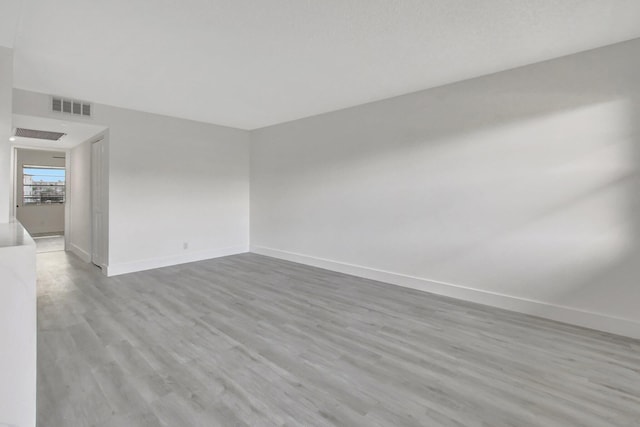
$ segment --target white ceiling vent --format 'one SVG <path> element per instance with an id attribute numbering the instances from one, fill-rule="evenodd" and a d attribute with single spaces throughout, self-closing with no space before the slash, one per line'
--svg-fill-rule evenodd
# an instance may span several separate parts
<path id="1" fill-rule="evenodd" d="M 91 112 L 92 108 L 91 104 L 86 102 L 75 100 L 52 96 L 51 99 L 51 107 L 53 111 L 58 112 L 71 114 L 80 116 L 91 117 Z"/>
<path id="2" fill-rule="evenodd" d="M 66 135 L 65 133 L 39 130 L 21 128 L 17 128 L 14 136 L 20 137 L 40 139 L 55 141 L 57 141 L 61 138 Z"/>

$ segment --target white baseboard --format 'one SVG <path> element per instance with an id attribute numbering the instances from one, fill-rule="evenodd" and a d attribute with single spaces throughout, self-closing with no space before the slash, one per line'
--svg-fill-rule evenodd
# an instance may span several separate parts
<path id="1" fill-rule="evenodd" d="M 111 264 L 102 268 L 105 271 L 107 276 L 113 276 L 152 269 L 215 258 L 248 252 L 248 245 L 212 249 L 203 251 L 189 252 L 185 254 L 175 255 L 165 257 L 141 260 L 130 262 Z"/>
<path id="2" fill-rule="evenodd" d="M 625 336 L 640 339 L 640 323 L 627 319 L 619 318 L 560 305 L 481 290 L 423 278 L 396 273 L 295 253 L 259 246 L 251 246 L 250 251 L 254 253 L 308 265 L 373 280 L 472 302 L 545 318 L 574 325 Z"/>
<path id="3" fill-rule="evenodd" d="M 91 254 L 88 252 L 84 250 L 75 244 L 71 242 L 69 244 L 69 251 L 73 252 L 76 255 L 82 260 L 87 263 L 91 262 Z"/>

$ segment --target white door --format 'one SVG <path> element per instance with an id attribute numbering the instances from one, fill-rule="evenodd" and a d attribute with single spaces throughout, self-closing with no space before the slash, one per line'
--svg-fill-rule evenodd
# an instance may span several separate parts
<path id="1" fill-rule="evenodd" d="M 92 144 L 91 169 L 91 195 L 92 217 L 92 262 L 97 266 L 102 267 L 105 259 L 104 254 L 103 213 L 103 152 L 104 150 L 102 141 L 98 141 Z"/>

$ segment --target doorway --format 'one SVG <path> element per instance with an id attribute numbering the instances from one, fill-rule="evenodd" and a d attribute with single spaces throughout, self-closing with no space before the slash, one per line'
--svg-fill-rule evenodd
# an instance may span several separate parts
<path id="1" fill-rule="evenodd" d="M 68 120 L 13 114 L 13 135 L 10 139 L 12 147 L 12 179 L 13 183 L 11 215 L 21 222 L 36 241 L 41 251 L 66 250 L 88 263 L 93 262 L 105 271 L 108 261 L 108 127 L 91 122 L 85 118 L 72 118 Z M 43 132 L 60 135 L 57 140 L 43 139 Z M 47 215 L 47 211 L 55 211 L 54 215 Z"/>
<path id="2" fill-rule="evenodd" d="M 15 174 L 16 192 L 15 197 L 16 217 L 34 239 L 39 253 L 65 250 L 65 219 L 66 215 L 67 187 L 66 152 L 21 148 L 17 148 L 15 156 L 16 161 Z"/>

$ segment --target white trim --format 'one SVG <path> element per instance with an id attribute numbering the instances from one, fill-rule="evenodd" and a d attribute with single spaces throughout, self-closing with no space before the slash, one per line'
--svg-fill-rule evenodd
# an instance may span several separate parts
<path id="1" fill-rule="evenodd" d="M 497 293 L 429 279 L 422 278 L 326 259 L 260 246 L 251 246 L 251 252 L 272 257 L 313 266 L 360 277 L 427 292 L 504 309 L 545 318 L 579 326 L 634 338 L 640 339 L 640 323 L 632 320 L 614 317 L 604 314 L 586 311 L 570 307 Z"/>
<path id="2" fill-rule="evenodd" d="M 75 244 L 71 242 L 68 247 L 70 248 L 68 250 L 76 255 L 83 261 L 87 263 L 91 262 L 91 254 L 88 252 L 84 250 Z"/>
<path id="3" fill-rule="evenodd" d="M 65 152 L 65 197 L 64 220 L 64 244 L 65 250 L 70 249 L 71 242 L 70 238 L 71 224 L 72 224 L 71 211 L 73 200 L 70 201 L 71 189 L 71 149 L 67 149 Z"/>
<path id="4" fill-rule="evenodd" d="M 10 158 L 11 156 L 11 161 L 10 186 L 11 184 L 10 207 L 9 218 L 15 218 L 17 221 L 17 208 L 16 210 L 17 201 L 17 149 L 19 148 L 12 144 Z M 12 130 L 13 133 L 13 127 Z"/>
<path id="5" fill-rule="evenodd" d="M 124 274 L 186 263 L 232 255 L 248 252 L 249 249 L 247 245 L 219 248 L 177 255 L 121 263 L 111 264 L 102 268 L 108 277 Z"/>

